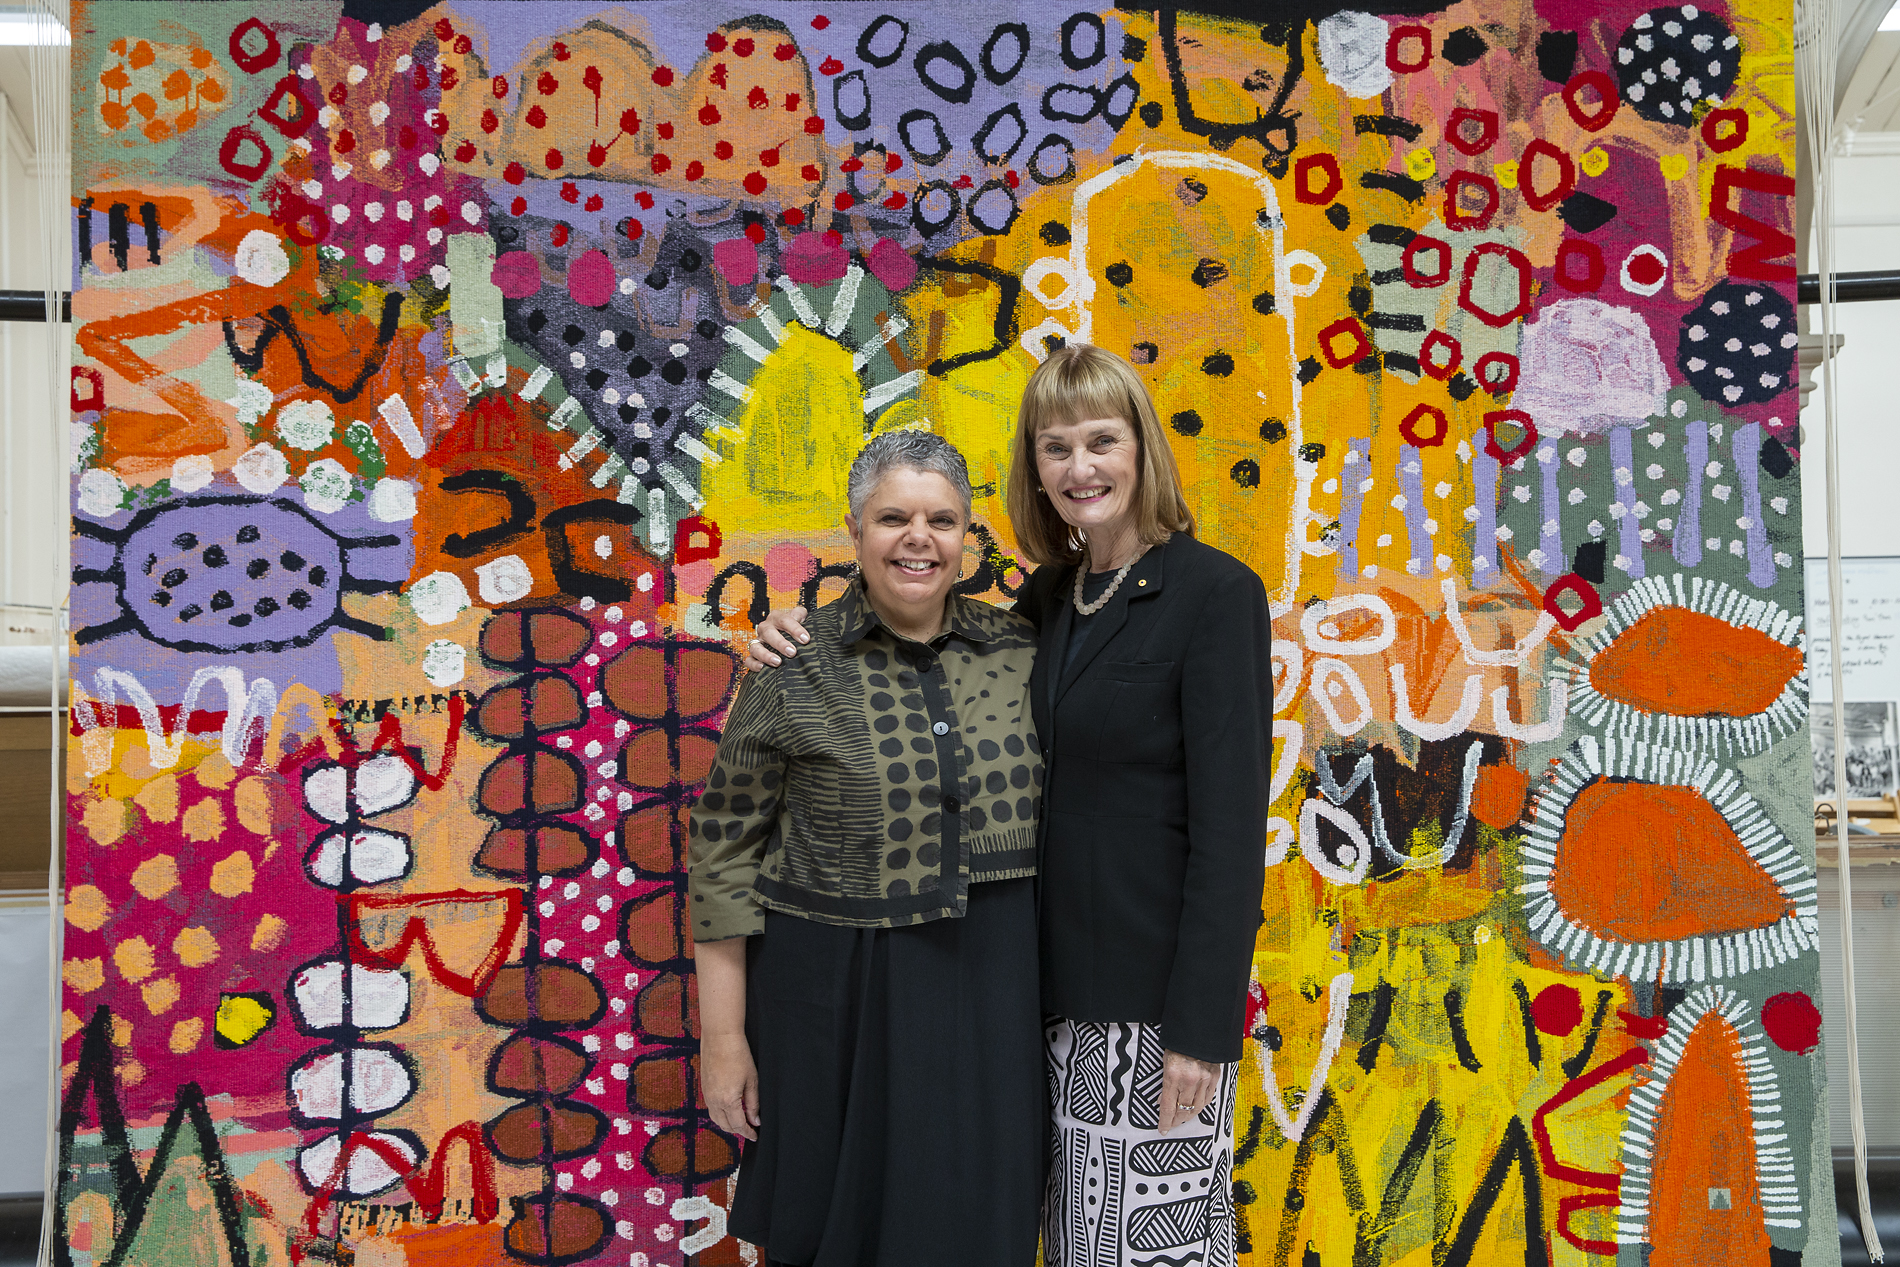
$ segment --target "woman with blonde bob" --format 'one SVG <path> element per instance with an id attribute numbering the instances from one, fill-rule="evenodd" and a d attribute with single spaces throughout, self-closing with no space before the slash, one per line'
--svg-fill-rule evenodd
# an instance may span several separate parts
<path id="1" fill-rule="evenodd" d="M 1270 614 L 1262 581 L 1236 558 L 1198 541 L 1177 467 L 1145 384 L 1127 362 L 1096 346 L 1060 347 L 1029 379 L 1019 413 L 1007 506 L 1020 552 L 1037 566 L 1015 607 L 1037 627 L 1038 651 L 1029 690 L 1046 769 L 1038 841 L 1041 1000 L 1052 1094 L 1052 1166 L 1044 1208 L 1043 1255 L 1048 1267 L 1117 1267 L 1162 1256 L 1220 1267 L 1237 1262 L 1231 1187 L 1234 1101 L 1253 945 L 1260 924 L 1271 746 Z M 769 620 L 751 654 L 762 665 L 791 652 L 799 610 Z"/>

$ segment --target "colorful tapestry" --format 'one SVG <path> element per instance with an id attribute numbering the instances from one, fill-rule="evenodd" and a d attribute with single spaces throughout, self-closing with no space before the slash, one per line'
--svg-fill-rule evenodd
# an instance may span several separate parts
<path id="1" fill-rule="evenodd" d="M 92 2 L 74 9 L 73 721 L 56 1253 L 68 1264 L 740 1264 L 759 1257 L 725 1233 L 737 1153 L 699 1104 L 692 947 L 683 922 L 685 817 L 716 745 L 747 631 L 773 607 L 827 602 L 850 576 L 844 472 L 867 434 L 931 428 L 967 454 L 978 488 L 962 591 L 1007 602 L 1026 580 L 1004 507 L 1017 399 L 1039 356 L 1075 340 L 1127 356 L 1151 384 L 1202 535 L 1255 567 L 1276 603 L 1274 809 L 1230 1177 L 1211 1203 L 1142 1200 L 1147 1262 L 1182 1267 L 1166 1240 L 1226 1218 L 1243 1261 L 1264 1266 L 1835 1262 L 1825 1143 L 1799 534 L 1791 14 L 1784 0 L 1462 0 L 1382 11 L 1214 0 L 1192 11 L 1000 2 Z"/>

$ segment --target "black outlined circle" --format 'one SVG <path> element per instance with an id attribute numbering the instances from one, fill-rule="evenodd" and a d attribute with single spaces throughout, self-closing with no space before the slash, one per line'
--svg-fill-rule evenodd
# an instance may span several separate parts
<path id="1" fill-rule="evenodd" d="M 900 117 L 897 123 L 897 132 L 912 160 L 920 166 L 934 166 L 948 156 L 953 145 L 939 119 L 930 111 L 919 108 L 907 112 Z M 928 149 L 913 137 L 912 126 L 925 123 L 935 130 L 935 146 Z"/>
<path id="2" fill-rule="evenodd" d="M 1100 91 L 1100 115 L 1118 131 L 1125 125 L 1134 112 L 1141 98 L 1140 86 L 1131 73 L 1125 73 Z M 1125 106 L 1116 106 L 1117 97 L 1126 94 Z"/>
<path id="3" fill-rule="evenodd" d="M 1027 128 L 1018 103 L 1011 102 L 992 113 L 972 138 L 973 146 L 988 165 L 1005 164 L 1012 158 L 1027 136 Z M 1016 135 L 1005 145 L 992 147 L 993 131 L 1006 119 L 1013 121 Z"/>
<path id="4" fill-rule="evenodd" d="M 1082 71 L 1099 63 L 1107 53 L 1106 29 L 1101 17 L 1089 12 L 1077 12 L 1065 21 L 1060 29 L 1060 54 L 1063 62 L 1072 71 Z M 1075 37 L 1084 25 L 1090 27 L 1094 34 L 1094 49 L 1092 54 L 1077 55 L 1075 51 Z"/>
<path id="5" fill-rule="evenodd" d="M 887 187 L 889 147 L 879 142 L 860 140 L 853 140 L 853 157 L 863 164 L 857 171 L 846 173 L 846 190 L 857 203 L 883 201 Z M 867 162 L 865 155 L 873 156 Z"/>
<path id="6" fill-rule="evenodd" d="M 1077 175 L 1073 143 L 1058 133 L 1051 132 L 1041 140 L 1027 161 L 1027 172 L 1039 184 L 1045 186 L 1066 183 Z M 1060 147 L 1066 164 L 1060 172 L 1053 174 L 1046 174 L 1044 155 L 1053 147 Z"/>
<path id="7" fill-rule="evenodd" d="M 1002 235 L 1008 233 L 1021 212 L 1014 193 L 1004 180 L 996 179 L 985 183 L 974 192 L 968 203 L 967 216 L 970 224 L 986 235 Z M 991 226 L 979 213 L 979 209 L 989 195 L 1000 193 L 1008 201 L 1009 209 L 1007 217 L 1000 226 Z"/>
<path id="8" fill-rule="evenodd" d="M 1031 39 L 1028 27 L 1020 22 L 1005 22 L 997 25 L 981 51 L 980 60 L 985 76 L 991 83 L 999 85 L 1006 83 L 1018 73 L 1026 62 L 1031 46 Z M 1016 40 L 1017 52 L 1013 63 L 1006 69 L 999 68 L 995 63 L 994 54 L 998 44 L 1006 36 L 1012 36 Z"/>
<path id="9" fill-rule="evenodd" d="M 869 128 L 871 121 L 871 100 L 867 78 L 862 70 L 854 70 L 833 80 L 834 116 L 843 128 L 854 131 Z M 861 96 L 861 108 L 855 112 L 848 111 L 842 99 L 848 83 L 855 84 L 856 90 Z"/>
<path id="10" fill-rule="evenodd" d="M 947 180 L 931 180 L 918 186 L 912 197 L 912 214 L 913 224 L 926 235 L 937 233 L 952 225 L 962 213 L 962 202 L 960 194 Z M 949 201 L 948 210 L 941 219 L 931 220 L 925 210 L 926 201 L 931 194 L 941 192 Z"/>
<path id="11" fill-rule="evenodd" d="M 879 16 L 868 25 L 860 36 L 856 49 L 858 58 L 873 67 L 884 68 L 894 64 L 900 59 L 908 42 L 909 24 L 891 14 L 886 13 Z M 896 25 L 899 29 L 897 46 L 887 55 L 879 55 L 874 52 L 872 46 L 873 39 L 881 32 L 887 23 Z"/>
<path id="12" fill-rule="evenodd" d="M 936 95 L 953 104 L 968 104 L 972 99 L 977 73 L 967 57 L 950 41 L 936 41 L 921 47 L 915 56 L 914 67 L 919 80 Z M 954 86 L 939 82 L 927 72 L 936 62 L 948 62 L 962 73 L 962 84 Z"/>
<path id="13" fill-rule="evenodd" d="M 1057 84 L 1045 90 L 1041 100 L 1041 114 L 1046 119 L 1080 124 L 1089 121 L 1102 111 L 1103 94 L 1100 90 L 1083 85 Z M 1057 94 L 1086 96 L 1089 106 L 1084 110 L 1078 111 L 1065 102 L 1058 100 Z"/>

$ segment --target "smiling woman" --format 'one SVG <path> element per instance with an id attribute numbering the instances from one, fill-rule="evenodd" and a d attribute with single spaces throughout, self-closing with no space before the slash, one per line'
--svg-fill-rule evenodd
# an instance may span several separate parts
<path id="1" fill-rule="evenodd" d="M 952 447 L 931 433 L 900 431 L 883 434 L 867 446 L 853 466 L 848 487 L 851 511 L 846 517 L 863 581 L 872 605 L 887 624 L 904 636 L 926 641 L 941 630 L 945 605 L 971 517 L 971 492 L 965 463 Z"/>
<path id="2" fill-rule="evenodd" d="M 1270 613 L 1262 580 L 1239 560 L 1197 540 L 1175 462 L 1146 386 L 1128 362 L 1096 346 L 1058 348 L 1028 382 L 1019 416 L 1009 515 L 1023 553 L 1039 564 L 1017 603 L 1041 636 L 1031 695 L 1049 774 L 1039 833 L 1041 1002 L 1045 1015 L 1054 1145 L 1042 1245 L 1048 1267 L 1133 1267 L 1162 1251 L 1217 1267 L 1235 1264 L 1240 1238 L 1231 1193 L 1234 1109 L 1251 950 L 1260 924 L 1271 717 Z"/>
<path id="3" fill-rule="evenodd" d="M 1009 488 L 1009 515 L 1022 555 L 1038 564 L 1015 608 L 1034 625 L 1040 648 L 1029 684 L 1032 744 L 1047 764 L 1047 788 L 1035 825 L 1041 989 L 1054 1146 L 1041 1251 L 1048 1267 L 1122 1267 L 1185 1251 L 1212 1267 L 1232 1267 L 1240 1241 L 1231 1188 L 1234 1110 L 1251 950 L 1261 918 L 1272 697 L 1270 614 L 1262 579 L 1236 558 L 1198 541 L 1176 465 L 1146 385 L 1126 361 L 1096 346 L 1072 344 L 1056 350 L 1028 381 L 1020 411 Z M 868 532 L 857 536 L 861 566 L 914 587 L 921 620 L 930 618 L 927 548 L 928 481 L 889 486 L 888 545 L 867 551 Z M 796 609 L 772 615 L 749 652 L 755 666 L 784 664 L 806 636 Z"/>
<path id="4" fill-rule="evenodd" d="M 971 490 L 964 458 L 932 433 L 895 430 L 873 438 L 853 463 L 847 485 L 859 574 L 844 596 L 813 614 L 805 654 L 747 680 L 732 705 L 716 761 L 692 817 L 691 899 L 700 999 L 704 1099 L 718 1126 L 747 1141 L 729 1228 L 776 1263 L 960 1267 L 968 1262 L 1026 1267 L 1034 1260 L 1043 1157 L 1039 1016 L 1035 971 L 1035 823 L 1043 769 L 1028 694 L 1035 638 L 1026 619 L 951 592 L 970 519 Z"/>

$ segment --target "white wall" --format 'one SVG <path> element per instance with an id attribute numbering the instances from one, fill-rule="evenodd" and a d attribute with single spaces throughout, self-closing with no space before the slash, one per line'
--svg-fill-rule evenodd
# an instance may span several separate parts
<path id="1" fill-rule="evenodd" d="M 50 1049 L 48 915 L 42 895 L 0 894 L 0 1016 L 7 1020 L 0 1028 L 0 1142 L 0 1194 L 44 1191 L 44 1144 L 51 1055 Z"/>
<path id="2" fill-rule="evenodd" d="M 65 590 L 65 510 L 68 494 L 63 464 L 55 460 L 67 421 L 48 410 L 52 389 L 47 370 L 53 346 L 44 323 L 0 322 L 0 645 L 49 643 L 59 625 L 46 609 L 62 603 Z M 30 99 L 19 92 L 15 76 L 6 73 L 19 50 L 3 49 L 0 58 L 0 93 L 14 92 L 0 118 L 0 236 L 0 289 L 40 289 L 46 285 L 46 251 L 43 244 L 40 184 L 33 152 Z M 59 327 L 62 339 L 70 328 Z"/>
<path id="3" fill-rule="evenodd" d="M 60 605 L 65 594 L 68 485 L 64 452 L 68 430 L 63 386 L 56 392 L 46 369 L 56 346 L 45 323 L 0 322 L 0 644 L 47 644 L 60 636 L 58 619 L 46 609 Z M 45 894 L 0 892 L 0 1194 L 44 1190 L 46 1115 L 53 1055 L 49 1011 L 52 984 Z M 29 78 L 22 49 L 0 47 L 0 218 L 0 289 L 43 289 L 47 284 L 40 187 L 34 153 Z M 55 327 L 58 340 L 69 338 L 70 326 Z"/>
<path id="4" fill-rule="evenodd" d="M 1840 454 L 1842 551 L 1845 556 L 1900 555 L 1900 372 L 1900 300 L 1837 304 L 1835 329 L 1847 339 L 1835 363 Z M 1900 270 L 1900 145 L 1895 153 L 1838 158 L 1835 185 L 1838 214 L 1836 269 L 1843 272 L 1879 269 Z M 1826 554 L 1826 509 L 1823 451 L 1823 389 L 1815 391 L 1801 417 L 1807 439 L 1802 462 L 1805 550 L 1810 557 Z M 1808 309 L 1809 332 L 1820 333 L 1819 309 Z"/>

